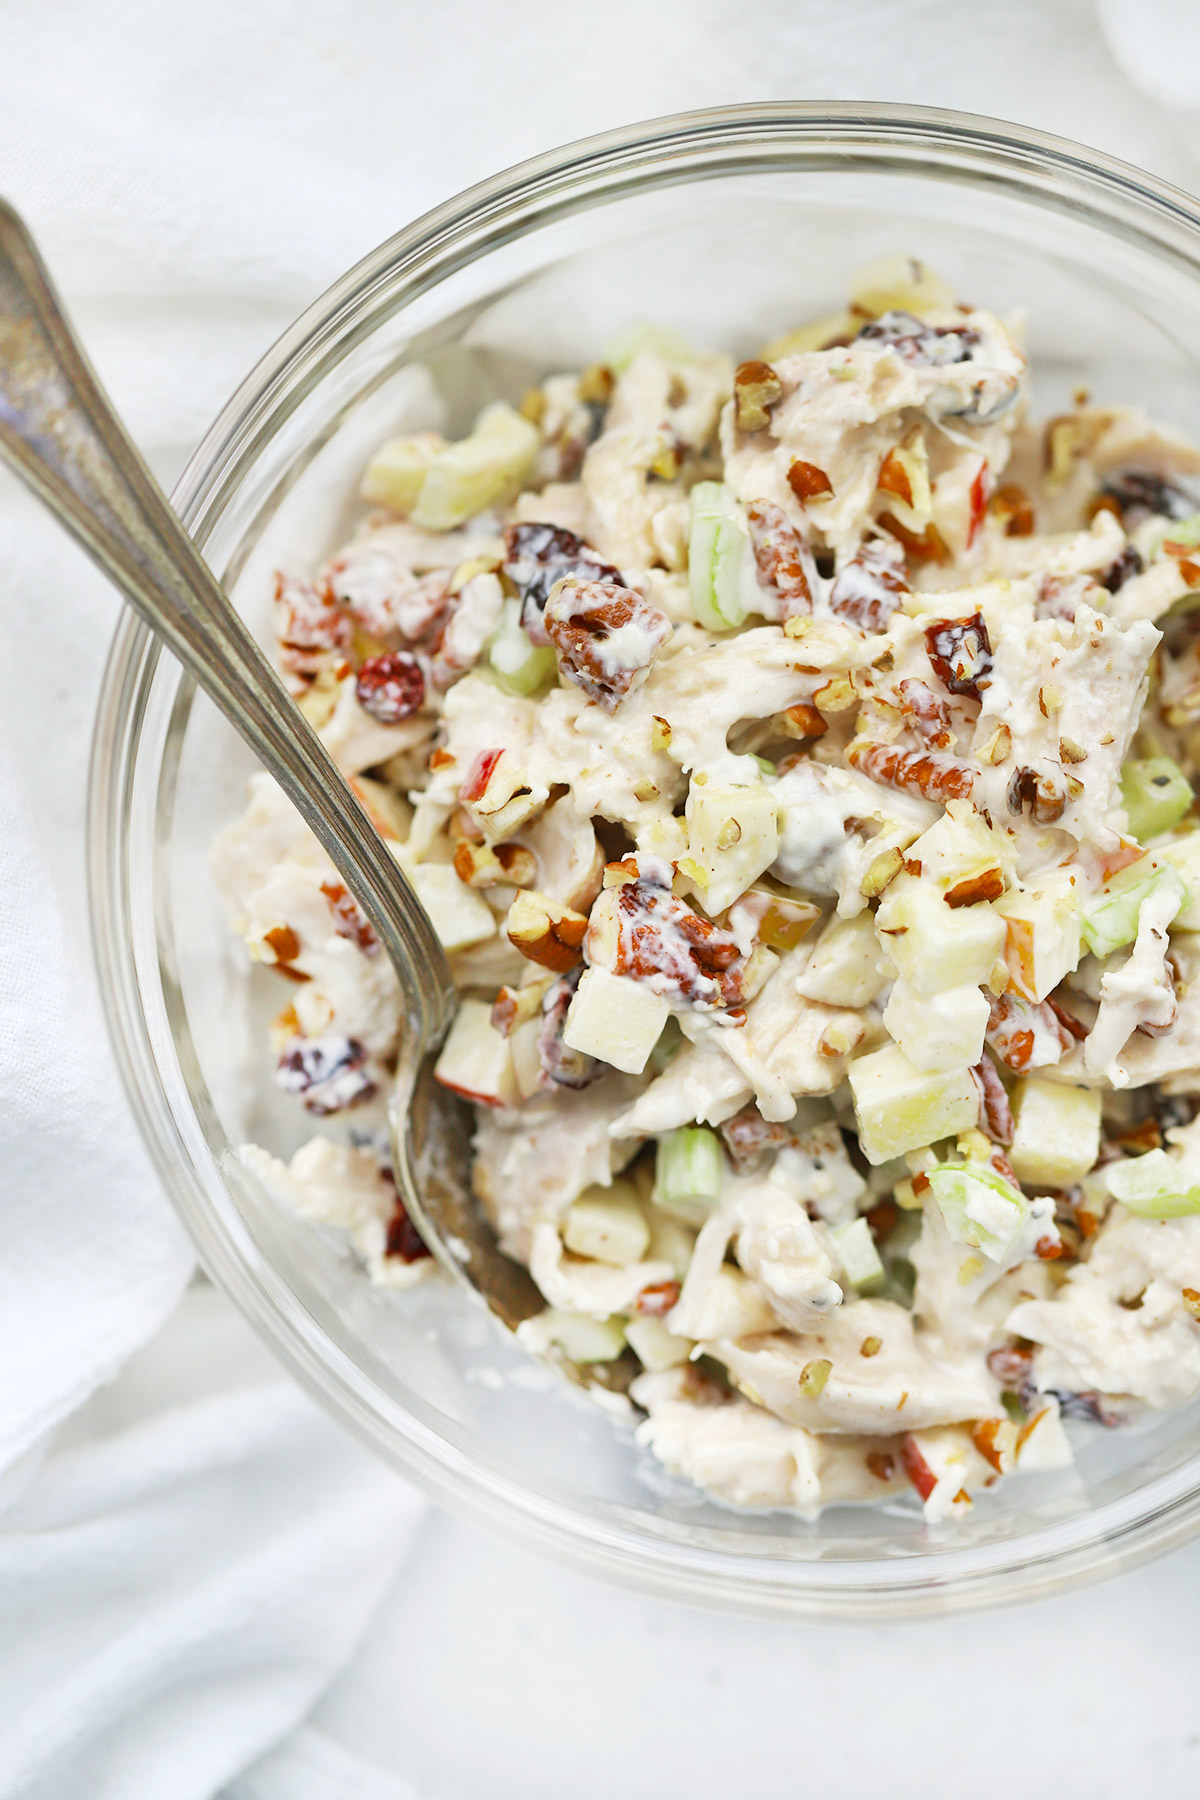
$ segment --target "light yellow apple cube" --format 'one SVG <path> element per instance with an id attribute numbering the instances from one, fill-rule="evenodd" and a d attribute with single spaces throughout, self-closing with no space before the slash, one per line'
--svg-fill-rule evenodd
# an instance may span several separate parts
<path id="1" fill-rule="evenodd" d="M 764 784 L 748 785 L 703 782 L 692 780 L 685 808 L 688 836 L 689 875 L 697 884 L 708 912 L 713 916 L 727 908 L 774 862 L 778 854 L 778 806 L 773 794 Z"/>
<path id="2" fill-rule="evenodd" d="M 1172 930 L 1200 931 L 1200 830 L 1193 827 L 1171 836 L 1158 838 L 1150 847 L 1155 856 L 1172 864 L 1180 875 L 1185 889 L 1185 901 L 1172 923 Z"/>
<path id="3" fill-rule="evenodd" d="M 1002 953 L 1006 926 L 989 902 L 950 908 L 937 888 L 917 877 L 901 874 L 889 886 L 875 916 L 878 933 L 899 974 L 914 988 L 925 995 L 985 983 Z"/>
<path id="4" fill-rule="evenodd" d="M 1101 1120 L 1101 1092 L 1030 1076 L 1018 1083 L 1013 1106 L 1015 1131 L 1009 1157 L 1021 1182 L 1064 1189 L 1082 1180 L 1093 1166 L 1099 1152 Z"/>
<path id="5" fill-rule="evenodd" d="M 875 999 L 885 983 L 880 947 L 871 912 L 867 910 L 850 919 L 832 917 L 823 930 L 804 969 L 796 979 L 796 991 L 803 997 L 825 1004 L 848 1007 L 865 1006 Z"/>
<path id="6" fill-rule="evenodd" d="M 995 905 L 995 913 L 1004 920 L 1006 935 L 1003 957 L 1013 984 L 1025 998 L 1041 1002 L 1079 963 L 1081 955 L 1081 906 L 1083 897 L 1077 878 L 1065 869 L 1040 877 L 1027 888 L 1008 891 Z"/>
<path id="7" fill-rule="evenodd" d="M 626 1339 L 645 1368 L 652 1372 L 660 1372 L 686 1363 L 694 1346 L 693 1340 L 673 1335 L 659 1319 L 649 1316 L 638 1316 L 628 1320 L 625 1326 Z"/>
<path id="8" fill-rule="evenodd" d="M 445 446 L 445 439 L 438 432 L 422 432 L 399 437 L 384 443 L 371 459 L 364 474 L 360 491 L 366 502 L 385 506 L 403 515 L 409 514 L 416 504 L 429 469 L 435 457 Z"/>
<path id="9" fill-rule="evenodd" d="M 563 1041 L 567 1048 L 595 1057 L 626 1073 L 642 1073 L 671 1011 L 666 1001 L 644 984 L 595 966 L 585 971 L 571 1003 L 563 1031 Z"/>
<path id="10" fill-rule="evenodd" d="M 469 1101 L 498 1106 L 514 1106 L 520 1098 L 508 1043 L 492 1026 L 490 1004 L 471 998 L 462 1001 L 435 1067 L 435 1079 Z"/>
<path id="11" fill-rule="evenodd" d="M 930 1073 L 917 1068 L 897 1046 L 890 1045 L 851 1062 L 848 1072 L 863 1153 L 871 1164 L 880 1165 L 905 1152 L 957 1134 L 975 1124 L 979 1110 L 979 1093 L 969 1069 Z"/>
<path id="12" fill-rule="evenodd" d="M 416 863 L 405 866 L 405 872 L 432 924 L 441 944 L 449 951 L 462 949 L 496 935 L 498 928 L 496 916 L 477 892 L 462 883 L 451 864 Z"/>
<path id="13" fill-rule="evenodd" d="M 903 979 L 896 981 L 883 1014 L 884 1026 L 911 1062 L 924 1072 L 939 1072 L 970 1067 L 980 1061 L 990 1011 L 989 1002 L 979 986 L 954 988 L 932 995 L 922 994 Z"/>
<path id="14" fill-rule="evenodd" d="M 650 1240 L 650 1227 L 631 1184 L 617 1181 L 610 1188 L 594 1187 L 586 1189 L 568 1208 L 564 1219 L 562 1236 L 566 1248 L 576 1255 L 620 1267 L 627 1267 L 644 1259 Z"/>

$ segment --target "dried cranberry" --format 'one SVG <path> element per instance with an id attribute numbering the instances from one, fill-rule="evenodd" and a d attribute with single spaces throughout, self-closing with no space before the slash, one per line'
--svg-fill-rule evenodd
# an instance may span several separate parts
<path id="1" fill-rule="evenodd" d="M 1099 577 L 1100 584 L 1111 593 L 1117 592 L 1127 580 L 1143 571 L 1145 565 L 1141 555 L 1135 546 L 1129 544 L 1114 561 Z"/>
<path id="2" fill-rule="evenodd" d="M 912 364 L 942 366 L 971 360 L 981 341 L 980 334 L 971 327 L 931 326 L 905 310 L 895 309 L 862 327 L 858 335 L 860 341 L 879 343 Z"/>
<path id="3" fill-rule="evenodd" d="M 383 653 L 365 661 L 358 672 L 356 691 L 358 703 L 368 715 L 384 726 L 397 724 L 415 714 L 424 702 L 425 682 L 420 665 L 409 651 Z"/>
<path id="4" fill-rule="evenodd" d="M 343 1110 L 373 1095 L 377 1087 L 364 1066 L 368 1055 L 365 1047 L 358 1039 L 336 1036 L 299 1040 L 279 1058 L 275 1079 L 285 1091 L 303 1096 L 306 1108 L 321 1116 Z"/>
<path id="5" fill-rule="evenodd" d="M 1134 526 L 1152 515 L 1178 520 L 1189 516 L 1197 510 L 1197 499 L 1177 482 L 1152 472 L 1141 470 L 1127 470 L 1105 482 L 1101 492 L 1115 502 L 1126 526 Z"/>
<path id="6" fill-rule="evenodd" d="M 989 685 L 993 659 L 989 636 L 982 615 L 977 613 L 965 619 L 945 621 L 926 627 L 924 633 L 927 650 L 933 670 L 948 690 L 955 694 L 978 699 L 982 689 Z"/>
<path id="7" fill-rule="evenodd" d="M 544 647 L 548 642 L 541 619 L 549 593 L 557 582 L 571 574 L 583 580 L 621 584 L 622 578 L 618 570 L 604 561 L 594 549 L 572 531 L 546 523 L 528 522 L 507 526 L 504 533 L 506 558 L 501 571 L 517 590 L 522 602 L 521 623 L 535 643 Z"/>
<path id="8" fill-rule="evenodd" d="M 418 1233 L 402 1203 L 397 1199 L 394 1212 L 388 1220 L 385 1253 L 409 1265 L 428 1257 L 431 1253 Z"/>

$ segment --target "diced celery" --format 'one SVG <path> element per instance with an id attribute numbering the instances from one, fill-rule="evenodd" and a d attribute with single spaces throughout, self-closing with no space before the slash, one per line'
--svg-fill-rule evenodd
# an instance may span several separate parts
<path id="1" fill-rule="evenodd" d="M 883 1284 L 885 1272 L 867 1219 L 861 1216 L 831 1232 L 846 1280 L 858 1291 L 864 1293 L 875 1291 Z"/>
<path id="2" fill-rule="evenodd" d="M 758 588 L 751 542 L 744 512 L 728 488 L 717 482 L 697 482 L 689 495 L 689 590 L 694 611 L 701 624 L 711 631 L 725 631 L 740 625 L 757 602 Z"/>
<path id="3" fill-rule="evenodd" d="M 694 1225 L 701 1225 L 720 1202 L 724 1179 L 724 1160 L 719 1140 L 712 1130 L 699 1126 L 683 1126 L 660 1138 L 657 1150 L 654 1201 L 661 1209 Z"/>
<path id="4" fill-rule="evenodd" d="M 643 320 L 634 322 L 620 331 L 609 343 L 601 361 L 617 374 L 622 374 L 639 355 L 647 352 L 670 362 L 691 362 L 696 360 L 696 353 L 686 338 L 673 328 Z"/>
<path id="5" fill-rule="evenodd" d="M 487 657 L 498 684 L 506 692 L 513 695 L 530 695 L 549 685 L 555 677 L 556 657 L 552 647 L 535 647 L 520 623 L 521 602 L 507 599 L 500 625 L 488 644 Z"/>
<path id="6" fill-rule="evenodd" d="M 1085 910 L 1082 916 L 1082 936 L 1088 948 L 1098 957 L 1103 958 L 1134 940 L 1137 936 L 1139 915 L 1142 902 L 1163 883 L 1181 895 L 1186 903 L 1187 896 L 1182 879 L 1175 865 L 1156 856 L 1146 855 L 1114 876 Z"/>
<path id="7" fill-rule="evenodd" d="M 1030 1203 L 1013 1186 L 992 1170 L 981 1164 L 945 1164 L 929 1173 L 930 1186 L 952 1240 L 983 1252 L 994 1261 L 1004 1262 L 1030 1214 Z"/>
<path id="8" fill-rule="evenodd" d="M 1189 779 L 1172 759 L 1161 756 L 1127 761 L 1121 772 L 1121 794 L 1131 834 L 1141 843 L 1172 829 L 1190 810 L 1194 797 Z"/>
<path id="9" fill-rule="evenodd" d="M 470 436 L 441 450 L 432 460 L 411 516 L 414 523 L 424 528 L 437 531 L 452 529 L 485 509 L 514 496 L 529 469 L 541 439 L 535 426 L 503 401 L 483 409 Z"/>
<path id="10" fill-rule="evenodd" d="M 1104 1172 L 1109 1193 L 1132 1213 L 1144 1218 L 1161 1219 L 1200 1214 L 1200 1187 L 1191 1183 L 1177 1160 L 1160 1148 L 1139 1156 L 1109 1165 Z"/>

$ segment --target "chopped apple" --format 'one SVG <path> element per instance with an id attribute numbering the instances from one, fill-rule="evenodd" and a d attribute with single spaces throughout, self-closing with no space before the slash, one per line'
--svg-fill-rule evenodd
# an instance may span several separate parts
<path id="1" fill-rule="evenodd" d="M 562 1039 L 567 1048 L 593 1056 L 626 1073 L 642 1073 L 671 1011 L 666 1001 L 643 984 L 596 966 L 585 970 L 568 1012 Z"/>
<path id="2" fill-rule="evenodd" d="M 912 1149 L 922 1148 L 939 1139 L 952 1136 L 976 1123 L 980 1096 L 969 1069 L 938 1073 L 921 1072 L 896 1046 L 889 1045 L 851 1062 L 848 1072 L 863 1153 L 872 1165 L 882 1164 Z"/>
<path id="3" fill-rule="evenodd" d="M 491 1006 L 483 1001 L 469 998 L 462 1001 L 448 1036 L 435 1065 L 435 1078 L 443 1085 L 471 1101 L 498 1107 L 516 1106 L 520 1098 L 508 1043 L 491 1024 Z"/>
<path id="4" fill-rule="evenodd" d="M 905 851 L 906 865 L 919 864 L 922 876 L 939 886 L 953 908 L 999 897 L 1005 889 L 1011 852 L 968 801 L 951 799 L 943 816 Z"/>
<path id="5" fill-rule="evenodd" d="M 722 1267 L 696 1298 L 689 1303 L 687 1321 L 689 1329 L 697 1341 L 732 1340 L 779 1328 L 778 1317 L 756 1284 L 744 1273 L 729 1267 Z"/>
<path id="6" fill-rule="evenodd" d="M 1033 886 L 1011 890 L 995 903 L 995 911 L 1004 921 L 1006 932 L 1003 955 L 1012 984 L 1027 1000 L 1042 1001 L 1078 966 L 1081 953 L 1080 896 L 1075 875 L 1064 869 L 1039 877 Z"/>
<path id="7" fill-rule="evenodd" d="M 985 902 L 951 908 L 936 887 L 916 876 L 901 873 L 889 886 L 875 916 L 880 937 L 901 976 L 922 993 L 929 994 L 985 983 L 1002 953 L 1005 940 L 1005 923 L 998 915 L 998 909 Z"/>
<path id="8" fill-rule="evenodd" d="M 863 1007 L 876 998 L 886 981 L 881 952 L 871 912 L 866 910 L 852 918 L 831 917 L 823 929 L 808 961 L 795 983 L 797 993 L 807 999 L 834 1006 Z"/>
<path id="9" fill-rule="evenodd" d="M 893 253 L 875 260 L 859 269 L 850 280 L 850 297 L 854 307 L 861 313 L 874 317 L 894 309 L 915 313 L 919 316 L 930 310 L 943 310 L 954 306 L 955 295 L 944 279 L 926 265 L 904 253 Z"/>
<path id="10" fill-rule="evenodd" d="M 626 1341 L 625 1321 L 618 1317 L 597 1319 L 555 1308 L 547 1308 L 542 1313 L 524 1321 L 517 1328 L 517 1339 L 536 1354 L 543 1354 L 551 1346 L 556 1346 L 571 1361 L 581 1366 L 612 1361 L 621 1355 Z"/>
<path id="11" fill-rule="evenodd" d="M 416 504 L 429 469 L 434 459 L 446 446 L 441 433 L 429 431 L 400 436 L 384 443 L 369 461 L 361 485 L 361 497 L 369 503 L 385 506 L 402 515 L 411 513 Z"/>
<path id="12" fill-rule="evenodd" d="M 638 1316 L 628 1320 L 625 1326 L 626 1339 L 645 1368 L 652 1372 L 659 1372 L 687 1363 L 694 1345 L 693 1340 L 676 1336 L 656 1317 Z"/>
<path id="13" fill-rule="evenodd" d="M 1018 1082 L 1013 1107 L 1015 1131 L 1009 1155 L 1020 1181 L 1065 1189 L 1081 1181 L 1095 1163 L 1100 1148 L 1101 1092 L 1030 1076 Z"/>
<path id="14" fill-rule="evenodd" d="M 462 949 L 496 935 L 498 928 L 496 917 L 479 894 L 461 881 L 451 864 L 416 863 L 405 865 L 405 873 L 426 912 L 443 947 L 450 951 Z"/>
<path id="15" fill-rule="evenodd" d="M 470 436 L 439 451 L 431 460 L 411 515 L 414 523 L 430 531 L 448 531 L 486 509 L 515 496 L 537 452 L 540 437 L 535 425 L 502 401 L 483 409 Z"/>
<path id="16" fill-rule="evenodd" d="M 650 1242 L 650 1230 L 645 1214 L 631 1185 L 617 1180 L 609 1188 L 589 1187 L 572 1203 L 565 1214 L 562 1234 L 566 1248 L 576 1255 L 620 1267 L 626 1267 L 643 1260 Z"/>
<path id="17" fill-rule="evenodd" d="M 1167 837 L 1160 838 L 1151 847 L 1155 856 L 1172 864 L 1180 876 L 1185 892 L 1184 903 L 1172 923 L 1174 929 L 1200 931 L 1200 829 L 1190 826 Z"/>
<path id="18" fill-rule="evenodd" d="M 775 861 L 779 848 L 778 805 L 771 790 L 761 783 L 754 786 L 703 782 L 693 778 L 685 807 L 688 832 L 688 855 L 693 868 L 689 871 L 700 888 L 705 907 L 712 916 L 725 910 Z"/>
<path id="19" fill-rule="evenodd" d="M 882 1017 L 884 1026 L 911 1062 L 921 1071 L 936 1072 L 972 1067 L 980 1060 L 990 1011 L 988 1000 L 979 986 L 966 986 L 932 994 L 922 994 L 902 978 L 894 984 Z"/>

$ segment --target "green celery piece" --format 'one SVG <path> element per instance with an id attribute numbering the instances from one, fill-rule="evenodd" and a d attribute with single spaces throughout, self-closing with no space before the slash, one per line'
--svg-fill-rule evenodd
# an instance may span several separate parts
<path id="1" fill-rule="evenodd" d="M 1122 801 L 1127 814 L 1131 834 L 1141 843 L 1168 831 L 1178 824 L 1191 808 L 1194 796 L 1190 782 L 1178 765 L 1168 756 L 1129 760 L 1123 767 L 1120 780 Z"/>
<path id="2" fill-rule="evenodd" d="M 883 1285 L 885 1274 L 884 1266 L 879 1256 L 869 1224 L 864 1217 L 859 1217 L 834 1230 L 832 1234 L 846 1278 L 857 1291 L 863 1293 L 875 1291 Z"/>
<path id="3" fill-rule="evenodd" d="M 717 482 L 700 482 L 690 492 L 689 559 L 689 588 L 693 608 L 699 621 L 710 631 L 725 631 L 742 624 L 750 609 L 746 601 L 752 594 L 753 571 L 751 542 L 743 511 L 728 488 Z"/>
<path id="4" fill-rule="evenodd" d="M 535 693 L 552 682 L 556 669 L 556 658 L 552 647 L 534 647 L 520 623 L 520 601 L 507 599 L 500 624 L 487 645 L 487 657 L 498 685 L 508 694 L 525 696 Z"/>
<path id="5" fill-rule="evenodd" d="M 1081 921 L 1082 937 L 1088 948 L 1097 957 L 1103 958 L 1136 939 L 1140 909 L 1145 898 L 1161 884 L 1169 885 L 1187 901 L 1187 890 L 1175 866 L 1154 856 L 1147 855 L 1120 872 L 1103 888 L 1099 896 L 1084 910 Z"/>
<path id="6" fill-rule="evenodd" d="M 1029 1203 L 1009 1182 L 983 1164 L 943 1164 L 929 1173 L 929 1182 L 950 1236 L 954 1241 L 982 1251 L 994 1260 L 1002 1261 L 1031 1213 Z"/>
<path id="7" fill-rule="evenodd" d="M 677 1128 L 659 1139 L 656 1157 L 656 1171 L 653 1201 L 659 1207 L 693 1225 L 701 1225 L 719 1203 L 723 1192 L 724 1162 L 720 1142 L 715 1132 L 703 1126 L 686 1126 Z"/>
<path id="8" fill-rule="evenodd" d="M 1200 1214 L 1200 1186 L 1191 1185 L 1177 1160 L 1160 1148 L 1140 1156 L 1110 1165 L 1105 1172 L 1109 1193 L 1132 1213 L 1147 1219 L 1163 1219 Z"/>

